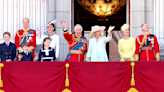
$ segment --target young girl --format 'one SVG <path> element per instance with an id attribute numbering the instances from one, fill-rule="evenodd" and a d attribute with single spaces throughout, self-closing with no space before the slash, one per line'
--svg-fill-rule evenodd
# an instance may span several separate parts
<path id="1" fill-rule="evenodd" d="M 49 37 L 45 37 L 47 38 L 44 38 L 43 42 L 43 46 L 40 51 L 39 54 L 38 61 L 42 61 L 40 62 L 47 61 L 52 61 L 52 62 L 56 60 L 54 59 L 56 59 L 54 50 L 51 46 L 50 48 L 51 39 Z"/>

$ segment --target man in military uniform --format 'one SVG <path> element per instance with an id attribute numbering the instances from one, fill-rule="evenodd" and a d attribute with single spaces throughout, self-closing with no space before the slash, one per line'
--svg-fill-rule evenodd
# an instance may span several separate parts
<path id="1" fill-rule="evenodd" d="M 16 56 L 16 47 L 14 43 L 10 42 L 10 37 L 11 39 L 10 34 L 9 32 L 5 32 L 4 31 L 3 36 L 5 42 L 1 44 L 0 45 L 0 61 L 5 62 L 3 61 L 9 62 L 14 61 L 14 60 Z"/>
<path id="2" fill-rule="evenodd" d="M 84 61 L 84 55 L 86 54 L 87 50 L 87 40 L 86 38 L 82 36 L 82 31 L 83 29 L 81 25 L 79 24 L 75 25 L 75 26 L 74 30 L 75 34 L 69 34 L 68 30 L 65 28 L 67 28 L 66 26 L 66 22 L 61 20 L 61 24 L 64 28 L 63 34 L 68 43 L 69 47 L 69 54 L 67 56 L 65 61 L 74 62 L 80 62 Z"/>
<path id="3" fill-rule="evenodd" d="M 147 61 L 156 60 L 160 60 L 160 56 L 159 45 L 157 39 L 157 37 L 155 35 L 151 34 L 148 33 L 149 29 L 148 25 L 146 24 L 142 24 L 141 29 L 142 27 L 143 34 L 137 37 L 136 40 L 136 44 L 135 59 L 136 61 L 140 60 L 141 61 Z"/>
<path id="4" fill-rule="evenodd" d="M 23 25 L 24 29 L 22 29 L 16 32 L 15 41 L 16 47 L 19 52 L 19 53 L 23 52 L 22 46 L 24 42 L 28 42 L 28 43 L 30 47 L 29 48 L 29 53 L 30 51 L 34 59 L 34 50 L 36 46 L 36 31 L 31 29 L 29 29 L 29 19 L 28 18 L 24 18 L 23 21 Z"/>

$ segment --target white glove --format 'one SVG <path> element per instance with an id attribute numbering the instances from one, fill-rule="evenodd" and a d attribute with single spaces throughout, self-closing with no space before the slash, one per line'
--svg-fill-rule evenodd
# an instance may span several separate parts
<path id="1" fill-rule="evenodd" d="M 19 52 L 20 53 L 24 51 L 21 47 L 18 47 L 17 49 Z"/>
<path id="2" fill-rule="evenodd" d="M 86 61 L 89 62 L 91 61 L 90 57 L 86 57 Z"/>
<path id="3" fill-rule="evenodd" d="M 40 29 L 38 27 L 36 30 L 36 35 L 38 38 L 40 31 Z"/>
<path id="4" fill-rule="evenodd" d="M 114 26 L 109 26 L 108 31 L 109 32 L 110 32 L 116 27 Z"/>
<path id="5" fill-rule="evenodd" d="M 30 46 L 28 50 L 29 53 L 31 53 L 34 48 L 33 46 Z"/>

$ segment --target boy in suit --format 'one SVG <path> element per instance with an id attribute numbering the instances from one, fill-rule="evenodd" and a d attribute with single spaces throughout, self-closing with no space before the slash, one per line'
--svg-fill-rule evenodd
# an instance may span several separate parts
<path id="1" fill-rule="evenodd" d="M 11 37 L 9 32 L 4 32 L 3 34 L 3 38 L 5 42 L 1 44 L 0 45 L 0 61 L 5 62 L 9 62 L 14 61 L 14 60 L 16 56 L 16 45 L 14 43 L 10 42 L 10 39 Z"/>
<path id="2" fill-rule="evenodd" d="M 33 57 L 31 53 L 28 52 L 29 48 L 29 46 L 28 42 L 24 42 L 22 46 L 23 52 L 21 52 L 18 56 L 18 61 L 33 61 Z"/>

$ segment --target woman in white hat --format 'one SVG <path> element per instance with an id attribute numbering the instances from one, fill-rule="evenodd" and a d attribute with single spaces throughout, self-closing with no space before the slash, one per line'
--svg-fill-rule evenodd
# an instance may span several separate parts
<path id="1" fill-rule="evenodd" d="M 121 59 L 120 61 L 122 62 L 127 61 L 134 61 L 135 47 L 135 39 L 131 37 L 129 37 L 130 34 L 129 29 L 129 25 L 125 24 L 121 27 L 121 30 L 123 34 L 124 38 L 120 39 L 118 42 L 118 51 L 120 55 Z"/>
<path id="2" fill-rule="evenodd" d="M 104 37 L 104 31 L 106 27 L 105 26 L 101 26 L 95 25 L 97 26 L 93 26 L 91 30 L 90 36 L 94 37 L 90 39 L 89 42 L 89 46 L 86 59 L 87 61 L 96 62 L 96 61 L 99 62 L 108 62 L 108 59 L 105 47 L 107 42 L 108 42 L 112 39 L 111 32 L 114 28 L 115 27 L 109 27 L 108 34 L 107 38 L 105 35 Z"/>
<path id="3" fill-rule="evenodd" d="M 54 50 L 55 48 L 55 54 L 56 58 L 58 58 L 59 52 L 59 36 L 54 33 L 55 29 L 55 24 L 57 21 L 58 20 L 54 20 L 50 22 L 50 23 L 44 28 L 48 30 L 42 34 L 40 38 L 39 36 L 40 30 L 36 30 L 36 37 L 37 35 L 36 40 L 37 45 L 42 45 L 43 44 L 43 40 L 47 37 L 49 37 L 51 39 L 50 48 L 51 46 Z"/>

